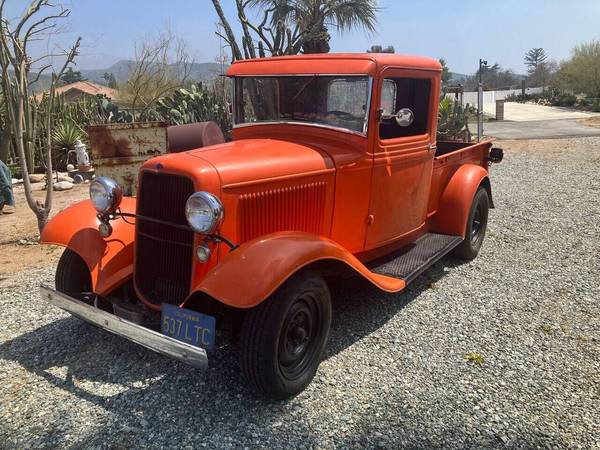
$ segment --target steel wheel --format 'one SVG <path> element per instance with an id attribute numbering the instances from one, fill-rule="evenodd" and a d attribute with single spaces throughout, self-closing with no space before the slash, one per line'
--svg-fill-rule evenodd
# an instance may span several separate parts
<path id="1" fill-rule="evenodd" d="M 302 374 L 318 349 L 319 335 L 323 331 L 320 326 L 319 309 L 313 296 L 308 296 L 297 300 L 292 304 L 285 320 L 279 342 L 278 355 L 279 368 L 284 376 L 290 380 L 295 380 Z"/>
<path id="2" fill-rule="evenodd" d="M 249 311 L 244 320 L 240 341 L 240 363 L 246 379 L 261 393 L 274 398 L 286 398 L 301 392 L 310 382 L 314 376 L 318 367 L 327 341 L 331 319 L 331 305 L 329 291 L 323 277 L 311 272 L 305 272 L 294 275 L 262 303 Z"/>
<path id="3" fill-rule="evenodd" d="M 474 197 L 467 221 L 464 240 L 453 252 L 454 255 L 462 259 L 470 260 L 476 257 L 482 245 L 486 233 L 489 207 L 489 197 L 485 187 L 480 187 Z"/>

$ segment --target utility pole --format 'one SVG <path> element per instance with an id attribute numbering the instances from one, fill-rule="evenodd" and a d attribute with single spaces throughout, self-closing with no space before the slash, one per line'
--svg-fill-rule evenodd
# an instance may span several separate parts
<path id="1" fill-rule="evenodd" d="M 487 66 L 487 61 L 480 58 L 479 61 L 479 71 L 478 94 L 478 114 L 477 112 L 478 118 L 478 142 L 480 141 L 483 134 L 483 86 L 482 75 L 483 71 Z"/>

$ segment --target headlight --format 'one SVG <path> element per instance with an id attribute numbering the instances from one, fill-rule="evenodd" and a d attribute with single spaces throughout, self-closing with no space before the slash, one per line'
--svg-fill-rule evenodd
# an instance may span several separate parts
<path id="1" fill-rule="evenodd" d="M 224 211 L 222 203 L 217 197 L 210 193 L 206 192 L 196 192 L 189 197 L 186 203 L 186 217 L 190 226 L 198 233 L 207 234 L 212 234 L 218 227 L 221 223 L 224 217 Z"/>
<path id="2" fill-rule="evenodd" d="M 112 213 L 117 209 L 121 202 L 123 194 L 122 190 L 118 183 L 112 179 L 107 177 L 97 177 L 90 183 L 90 198 L 96 210 L 101 214 Z"/>

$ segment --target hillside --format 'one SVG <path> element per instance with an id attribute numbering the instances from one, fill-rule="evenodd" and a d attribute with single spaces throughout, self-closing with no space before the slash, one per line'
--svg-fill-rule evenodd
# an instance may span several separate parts
<path id="1" fill-rule="evenodd" d="M 132 60 L 122 60 L 104 69 L 86 70 L 84 69 L 80 70 L 83 77 L 92 82 L 105 85 L 106 81 L 103 77 L 105 73 L 112 73 L 115 77 L 119 85 L 125 83 L 136 62 Z M 205 82 L 210 81 L 217 77 L 221 72 L 221 65 L 213 62 L 205 63 L 193 63 L 189 69 L 189 78 L 192 80 Z M 39 92 L 45 90 L 49 87 L 50 79 L 50 75 L 43 74 L 40 78 L 37 83 L 31 86 L 32 92 Z M 175 64 L 171 64 L 168 69 L 175 71 L 182 70 Z M 29 78 L 34 79 L 36 74 L 31 74 Z M 225 71 L 228 66 L 224 66 Z"/>

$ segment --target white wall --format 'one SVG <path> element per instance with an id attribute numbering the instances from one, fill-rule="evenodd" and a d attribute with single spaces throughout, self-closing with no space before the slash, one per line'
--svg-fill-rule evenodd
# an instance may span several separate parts
<path id="1" fill-rule="evenodd" d="M 483 104 L 494 104 L 496 100 L 504 100 L 508 96 L 512 94 L 519 95 L 523 91 L 520 89 L 514 89 L 510 90 L 488 91 L 483 92 Z M 463 104 L 470 104 L 477 107 L 477 91 L 473 92 L 464 92 L 463 97 Z M 542 93 L 542 87 L 537 87 L 535 88 L 526 88 L 526 94 L 535 94 Z M 446 94 L 446 97 L 455 98 L 454 94 Z"/>

